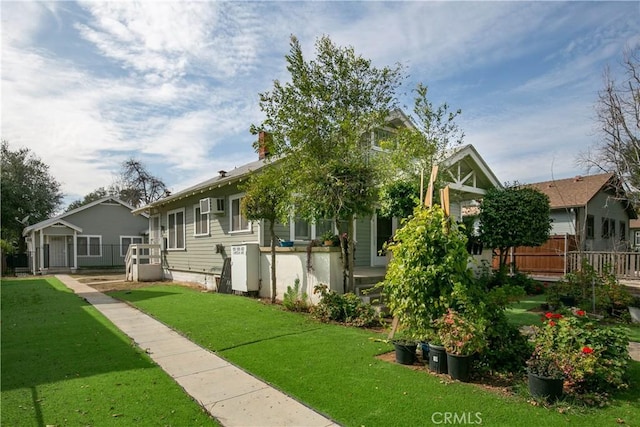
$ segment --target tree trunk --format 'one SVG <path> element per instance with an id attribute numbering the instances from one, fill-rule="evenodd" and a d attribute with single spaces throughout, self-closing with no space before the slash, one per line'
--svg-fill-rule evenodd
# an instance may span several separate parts
<path id="1" fill-rule="evenodd" d="M 274 304 L 276 300 L 276 291 L 277 287 L 276 278 L 276 236 L 274 228 L 274 221 L 269 221 L 269 227 L 271 239 L 271 300 Z"/>

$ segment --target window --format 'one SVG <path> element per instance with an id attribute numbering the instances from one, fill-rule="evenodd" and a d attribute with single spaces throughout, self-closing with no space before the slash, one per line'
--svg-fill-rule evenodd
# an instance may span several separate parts
<path id="1" fill-rule="evenodd" d="M 594 216 L 592 215 L 587 215 L 586 224 L 586 238 L 589 239 L 594 239 L 595 234 L 594 229 L 594 223 L 595 225 Z"/>
<path id="2" fill-rule="evenodd" d="M 234 197 L 230 197 L 231 212 L 230 219 L 231 222 L 230 227 L 230 232 L 246 231 L 250 231 L 250 224 L 248 220 L 242 215 L 240 207 L 241 206 L 242 194 Z"/>
<path id="3" fill-rule="evenodd" d="M 77 252 L 78 256 L 82 256 L 86 257 L 91 256 L 100 257 L 102 248 L 101 241 L 101 236 L 77 236 Z"/>
<path id="4" fill-rule="evenodd" d="M 168 212 L 167 219 L 167 231 L 168 229 L 167 249 L 185 249 L 185 232 L 184 209 L 181 209 Z"/>
<path id="5" fill-rule="evenodd" d="M 143 241 L 143 237 L 139 236 L 120 236 L 120 253 L 122 257 L 125 257 L 127 253 L 128 249 L 131 244 L 140 244 L 144 243 Z"/>
<path id="6" fill-rule="evenodd" d="M 311 227 L 308 221 L 304 220 L 300 218 L 296 218 L 293 220 L 294 226 L 294 240 L 311 240 Z"/>
<path id="7" fill-rule="evenodd" d="M 323 234 L 327 232 L 335 233 L 335 231 L 333 225 L 333 221 L 331 220 L 322 219 L 317 221 L 316 222 L 315 236 L 318 238 Z"/>
<path id="8" fill-rule="evenodd" d="M 626 223 L 622 221 L 620 221 L 619 225 L 620 237 L 620 241 L 626 241 Z"/>
<path id="9" fill-rule="evenodd" d="M 194 205 L 194 236 L 205 236 L 209 235 L 209 214 L 207 213 L 201 214 L 201 205 Z"/>
<path id="10" fill-rule="evenodd" d="M 640 247 L 640 231 L 636 231 L 635 234 L 635 246 L 636 246 Z"/>
<path id="11" fill-rule="evenodd" d="M 615 237 L 616 233 L 615 232 L 615 224 L 616 224 L 615 220 L 606 218 L 602 218 L 602 232 L 601 234 L 602 238 L 611 238 Z"/>

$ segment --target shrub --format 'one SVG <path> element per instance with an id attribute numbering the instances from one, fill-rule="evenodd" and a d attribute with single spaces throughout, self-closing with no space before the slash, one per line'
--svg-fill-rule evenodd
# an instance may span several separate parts
<path id="1" fill-rule="evenodd" d="M 318 304 L 313 307 L 311 311 L 313 316 L 319 320 L 325 322 L 333 321 L 359 327 L 376 326 L 380 324 L 380 320 L 378 315 L 371 305 L 363 303 L 361 299 L 353 293 L 339 294 L 331 290 L 325 285 L 321 284 L 314 288 L 314 294 L 320 294 L 321 299 Z"/>
<path id="2" fill-rule="evenodd" d="M 627 347 L 628 341 L 624 333 L 620 330 L 602 326 L 587 317 L 583 310 L 576 310 L 575 312 L 564 315 L 556 313 L 546 313 L 543 327 L 534 327 L 534 341 L 535 349 L 528 363 L 530 369 L 535 373 L 546 367 L 553 366 L 564 376 L 564 384 L 567 394 L 578 396 L 599 395 L 601 400 L 606 399 L 606 393 L 628 387 L 626 376 L 629 358 Z"/>
<path id="3" fill-rule="evenodd" d="M 478 359 L 480 367 L 492 371 L 506 373 L 523 373 L 526 359 L 531 355 L 532 349 L 526 336 L 522 335 L 518 327 L 510 323 L 503 310 L 493 312 L 495 313 L 488 319 L 486 331 L 487 348 L 480 354 Z"/>
<path id="4" fill-rule="evenodd" d="M 300 279 L 295 279 L 294 283 L 294 287 L 288 286 L 283 298 L 283 302 L 282 303 L 285 308 L 290 311 L 301 312 L 305 312 L 309 311 L 308 297 L 307 293 L 300 290 Z"/>
<path id="5" fill-rule="evenodd" d="M 393 240 L 387 247 L 394 255 L 388 266 L 385 279 L 380 285 L 391 314 L 399 319 L 399 323 L 416 339 L 422 339 L 433 334 L 433 321 L 443 315 L 452 304 L 452 292 L 455 285 L 460 283 L 464 287 L 473 286 L 474 282 L 467 264 L 470 257 L 466 249 L 467 238 L 455 222 L 450 219 L 437 204 L 430 208 L 416 207 L 413 215 L 397 230 Z"/>

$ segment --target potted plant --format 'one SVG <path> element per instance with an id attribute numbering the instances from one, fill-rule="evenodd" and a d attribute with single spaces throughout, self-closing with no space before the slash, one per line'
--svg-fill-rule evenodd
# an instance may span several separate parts
<path id="1" fill-rule="evenodd" d="M 438 333 L 446 352 L 448 373 L 452 378 L 467 382 L 469 379 L 469 374 L 472 356 L 476 353 L 482 351 L 486 345 L 486 341 L 484 338 L 484 325 L 478 321 L 474 321 L 458 312 L 452 309 L 448 309 L 446 313 L 435 322 L 438 329 Z"/>
<path id="2" fill-rule="evenodd" d="M 399 334 L 396 338 L 392 340 L 393 346 L 394 344 L 396 362 L 405 365 L 413 365 L 416 360 L 416 355 L 417 345 L 416 341 L 411 338 L 408 334 Z"/>
<path id="3" fill-rule="evenodd" d="M 323 241 L 324 245 L 328 247 L 335 246 L 338 239 L 338 238 L 339 237 L 330 231 L 325 231 L 327 232 L 322 233 L 319 240 Z"/>
<path id="4" fill-rule="evenodd" d="M 533 337 L 534 351 L 527 362 L 530 393 L 535 397 L 543 397 L 549 400 L 556 399 L 566 393 L 576 396 L 605 396 L 610 392 L 628 387 L 626 374 L 629 357 L 627 348 L 628 340 L 623 332 L 617 329 L 601 325 L 590 319 L 583 310 L 576 309 L 564 315 L 550 312 L 545 313 L 542 327 L 533 327 Z"/>

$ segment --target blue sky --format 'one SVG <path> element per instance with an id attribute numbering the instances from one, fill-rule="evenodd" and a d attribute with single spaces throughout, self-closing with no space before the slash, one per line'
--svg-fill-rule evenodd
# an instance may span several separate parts
<path id="1" fill-rule="evenodd" d="M 50 166 L 50 172 L 62 185 L 66 204 L 101 186 L 111 185 L 122 161 L 133 156 L 141 161 L 175 191 L 256 159 L 249 127 L 262 121 L 257 95 L 272 88 L 273 79 L 287 80 L 284 56 L 289 50 L 289 35 L 296 34 L 308 59 L 313 56 L 315 39 L 326 34 L 338 45 L 349 46 L 379 66 L 403 63 L 409 73 L 400 103 L 411 106 L 411 90 L 419 81 L 428 84 L 431 102 L 463 109 L 457 122 L 466 135 L 464 142 L 473 144 L 501 181 L 537 182 L 585 173 L 575 163 L 577 155 L 598 141 L 594 106 L 603 84 L 602 72 L 607 64 L 618 79 L 623 48 L 640 43 L 640 2 L 209 2 L 1 2 L 2 27 L 2 136 L 13 148 L 28 147 Z"/>

